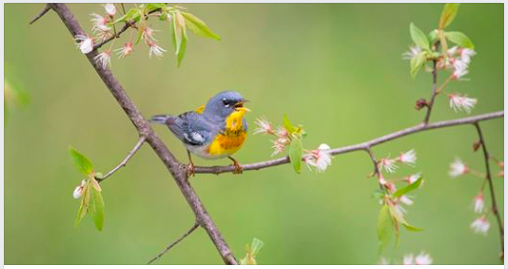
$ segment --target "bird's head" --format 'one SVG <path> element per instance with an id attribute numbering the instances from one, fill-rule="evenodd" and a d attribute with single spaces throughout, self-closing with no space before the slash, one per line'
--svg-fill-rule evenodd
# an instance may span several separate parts
<path id="1" fill-rule="evenodd" d="M 247 102 L 238 92 L 232 91 L 224 91 L 217 94 L 209 100 L 204 109 L 203 114 L 204 115 L 211 118 L 215 118 L 220 120 L 224 120 L 234 113 L 241 117 L 246 113 L 244 112 L 250 111 L 248 108 L 244 107 L 244 103 Z"/>

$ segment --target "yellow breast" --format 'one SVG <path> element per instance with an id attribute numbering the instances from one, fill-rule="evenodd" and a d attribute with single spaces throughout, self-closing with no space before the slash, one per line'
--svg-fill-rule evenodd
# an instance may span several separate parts
<path id="1" fill-rule="evenodd" d="M 216 137 L 213 141 L 208 148 L 208 153 L 211 155 L 230 155 L 234 153 L 240 149 L 246 138 L 247 134 L 243 127 L 242 120 L 245 113 L 244 109 L 239 111 L 234 111 L 226 120 L 225 129 L 222 133 L 218 133 Z"/>

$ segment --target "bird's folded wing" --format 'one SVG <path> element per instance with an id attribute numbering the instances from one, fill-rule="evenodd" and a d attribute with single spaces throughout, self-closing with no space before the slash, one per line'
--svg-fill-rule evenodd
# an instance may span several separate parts
<path id="1" fill-rule="evenodd" d="M 173 133 L 182 141 L 186 144 L 196 146 L 200 146 L 205 144 L 210 141 L 212 135 L 213 129 L 210 125 L 204 118 L 201 114 L 191 111 L 182 114 L 167 121 L 168 126 Z"/>

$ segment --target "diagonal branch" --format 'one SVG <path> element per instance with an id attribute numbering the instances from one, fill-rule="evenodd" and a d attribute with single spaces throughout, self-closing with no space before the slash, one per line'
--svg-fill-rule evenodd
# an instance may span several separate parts
<path id="1" fill-rule="evenodd" d="M 491 198 L 491 204 L 492 202 L 491 209 L 492 213 L 495 215 L 500 235 L 501 248 L 501 252 L 500 256 L 502 260 L 504 256 L 504 230 L 503 225 L 497 204 L 494 189 L 490 168 L 489 159 L 489 154 L 487 149 L 485 140 L 480 126 L 478 122 L 475 122 L 474 125 L 478 133 L 479 139 L 484 155 L 486 170 L 486 179 L 489 185 L 490 194 Z"/>
<path id="2" fill-rule="evenodd" d="M 199 227 L 199 223 L 196 222 L 188 231 L 179 238 L 166 247 L 164 250 L 155 257 L 150 260 L 147 264 L 151 264 L 162 256 L 173 247 L 188 236 L 193 232 Z"/>
<path id="3" fill-rule="evenodd" d="M 145 137 L 147 142 L 152 148 L 166 167 L 173 177 L 176 183 L 192 210 L 198 223 L 208 234 L 211 240 L 217 249 L 221 257 L 226 264 L 238 264 L 230 248 L 224 239 L 199 198 L 187 179 L 187 172 L 185 166 L 178 161 L 156 134 L 148 122 L 142 115 L 121 85 L 109 69 L 104 69 L 94 61 L 98 51 L 94 50 L 85 55 L 91 64 L 126 114 L 134 125 L 139 135 Z M 72 13 L 65 4 L 59 4 L 51 3 L 50 6 L 59 16 L 73 37 L 77 35 L 83 35 L 84 32 Z"/>
<path id="4" fill-rule="evenodd" d="M 452 120 L 438 122 L 427 124 L 421 124 L 411 127 L 380 137 L 371 140 L 363 143 L 337 148 L 328 151 L 333 155 L 337 155 L 355 151 L 364 150 L 373 146 L 388 142 L 401 137 L 420 132 L 430 130 L 475 123 L 481 121 L 504 117 L 504 110 L 495 112 L 469 117 Z M 281 158 L 267 161 L 244 165 L 242 165 L 243 171 L 258 170 L 270 167 L 286 164 L 290 162 L 289 157 L 283 157 Z M 235 171 L 235 166 L 231 165 L 229 166 L 195 167 L 194 173 L 199 174 L 207 173 L 210 174 L 218 174 Z"/>
<path id="5" fill-rule="evenodd" d="M 106 176 L 98 177 L 96 175 L 95 179 L 99 182 L 100 182 L 106 179 L 120 169 L 125 166 L 126 166 L 127 163 L 138 150 L 139 150 L 146 140 L 147 139 L 143 136 L 140 136 L 140 137 L 137 143 L 134 148 L 130 151 L 124 160 L 117 166 L 105 175 Z"/>

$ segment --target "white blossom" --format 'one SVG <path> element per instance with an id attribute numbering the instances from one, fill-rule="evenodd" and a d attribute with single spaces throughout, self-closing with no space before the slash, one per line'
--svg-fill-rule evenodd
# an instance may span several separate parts
<path id="1" fill-rule="evenodd" d="M 285 148 L 289 143 L 290 142 L 288 138 L 284 137 L 279 137 L 278 139 L 271 141 L 273 142 L 273 146 L 271 147 L 275 150 L 274 151 L 272 154 L 272 156 L 274 156 L 283 151 Z"/>
<path id="2" fill-rule="evenodd" d="M 165 50 L 156 44 L 155 42 L 148 40 L 147 43 L 150 48 L 149 51 L 149 57 L 153 56 L 151 55 L 153 54 L 158 57 L 162 57 L 164 52 L 166 52 L 166 50 Z"/>
<path id="3" fill-rule="evenodd" d="M 413 265 L 414 263 L 414 255 L 412 254 L 406 254 L 403 258 L 403 265 Z"/>
<path id="4" fill-rule="evenodd" d="M 107 32 L 111 30 L 111 27 L 107 26 L 107 22 L 108 22 L 107 18 L 95 13 L 93 13 L 89 15 L 93 17 L 91 21 L 92 21 L 93 25 L 92 31 L 95 33 L 96 31 L 100 31 Z"/>
<path id="5" fill-rule="evenodd" d="M 83 35 L 76 35 L 75 37 L 76 41 L 78 41 L 77 47 L 80 49 L 83 54 L 87 54 L 93 50 L 93 45 L 94 47 L 93 41 L 89 36 Z"/>
<path id="6" fill-rule="evenodd" d="M 489 222 L 486 218 L 486 216 L 482 216 L 477 219 L 473 221 L 470 227 L 472 228 L 475 233 L 482 233 L 486 235 L 490 227 L 490 223 Z"/>
<path id="7" fill-rule="evenodd" d="M 462 78 L 463 76 L 467 75 L 469 71 L 468 70 L 468 66 L 460 65 L 455 64 L 454 67 L 454 71 L 452 75 L 453 78 L 457 80 Z"/>
<path id="8" fill-rule="evenodd" d="M 421 176 L 421 173 L 418 173 L 411 175 L 405 178 L 404 180 L 408 182 L 408 184 L 411 184 L 418 180 Z"/>
<path id="9" fill-rule="evenodd" d="M 398 159 L 401 163 L 414 164 L 415 164 L 416 160 L 416 154 L 414 149 L 411 149 L 411 150 L 401 154 Z"/>
<path id="10" fill-rule="evenodd" d="M 447 52 L 449 57 L 453 57 L 456 56 L 457 52 L 458 54 L 459 48 L 458 46 L 453 46 L 455 47 L 449 48 Z"/>
<path id="11" fill-rule="evenodd" d="M 73 198 L 78 199 L 82 196 L 82 194 L 84 187 L 86 183 L 86 181 L 84 180 L 82 180 L 81 184 L 77 186 L 73 192 Z"/>
<path id="12" fill-rule="evenodd" d="M 104 6 L 105 10 L 108 15 L 113 16 L 116 14 L 116 8 L 114 4 L 110 3 L 109 3 L 105 5 Z"/>
<path id="13" fill-rule="evenodd" d="M 456 112 L 461 111 L 463 110 L 469 114 L 474 107 L 477 103 L 477 99 L 467 97 L 467 95 L 453 94 L 449 94 L 450 102 L 450 107 Z"/>
<path id="14" fill-rule="evenodd" d="M 477 213 L 482 213 L 482 212 L 484 208 L 484 197 L 482 193 L 481 193 L 476 196 L 475 195 L 474 204 L 474 211 Z"/>
<path id="15" fill-rule="evenodd" d="M 116 51 L 119 58 L 123 58 L 128 55 L 132 53 L 133 49 L 133 44 L 129 42 L 130 43 L 127 43 L 122 47 L 115 50 Z"/>
<path id="16" fill-rule="evenodd" d="M 263 117 L 256 120 L 255 123 L 255 124 L 259 127 L 255 129 L 254 134 L 262 133 L 263 134 L 274 134 L 273 128 L 272 127 L 269 121 L 264 117 Z"/>
<path id="17" fill-rule="evenodd" d="M 405 195 L 404 195 L 399 198 L 399 202 L 403 203 L 409 206 L 413 204 L 414 202 Z"/>
<path id="18" fill-rule="evenodd" d="M 411 46 L 409 49 L 409 51 L 402 54 L 402 58 L 408 60 L 410 60 L 416 57 L 422 50 L 420 47 L 416 46 Z"/>
<path id="19" fill-rule="evenodd" d="M 431 257 L 428 253 L 424 253 L 423 250 L 420 254 L 415 257 L 415 264 L 418 265 L 428 265 L 432 264 L 433 261 Z"/>
<path id="20" fill-rule="evenodd" d="M 141 38 L 146 40 L 147 41 L 157 41 L 154 37 L 155 32 L 159 31 L 149 27 L 147 27 L 142 30 Z"/>
<path id="21" fill-rule="evenodd" d="M 468 168 L 459 158 L 455 158 L 457 159 L 450 165 L 450 169 L 449 174 L 451 177 L 457 177 L 462 175 L 468 172 Z"/>
<path id="22" fill-rule="evenodd" d="M 111 51 L 109 50 L 107 50 L 103 52 L 94 57 L 94 59 L 96 63 L 101 65 L 103 69 L 106 69 L 107 65 L 110 64 L 111 64 Z"/>
<path id="23" fill-rule="evenodd" d="M 381 159 L 379 163 L 380 167 L 386 169 L 384 170 L 390 173 L 396 172 L 395 171 L 398 167 L 393 159 L 385 158 L 383 159 Z"/>
<path id="24" fill-rule="evenodd" d="M 320 172 L 324 172 L 331 163 L 332 155 L 328 152 L 331 148 L 326 144 L 321 144 L 318 148 L 318 149 L 312 151 L 303 158 L 305 162 L 309 167 L 312 166 L 316 167 L 317 171 Z"/>
<path id="25" fill-rule="evenodd" d="M 477 54 L 476 53 L 473 49 L 465 48 L 460 50 L 460 56 L 461 60 L 467 64 L 469 64 L 471 60 L 471 56 L 472 57 Z"/>

